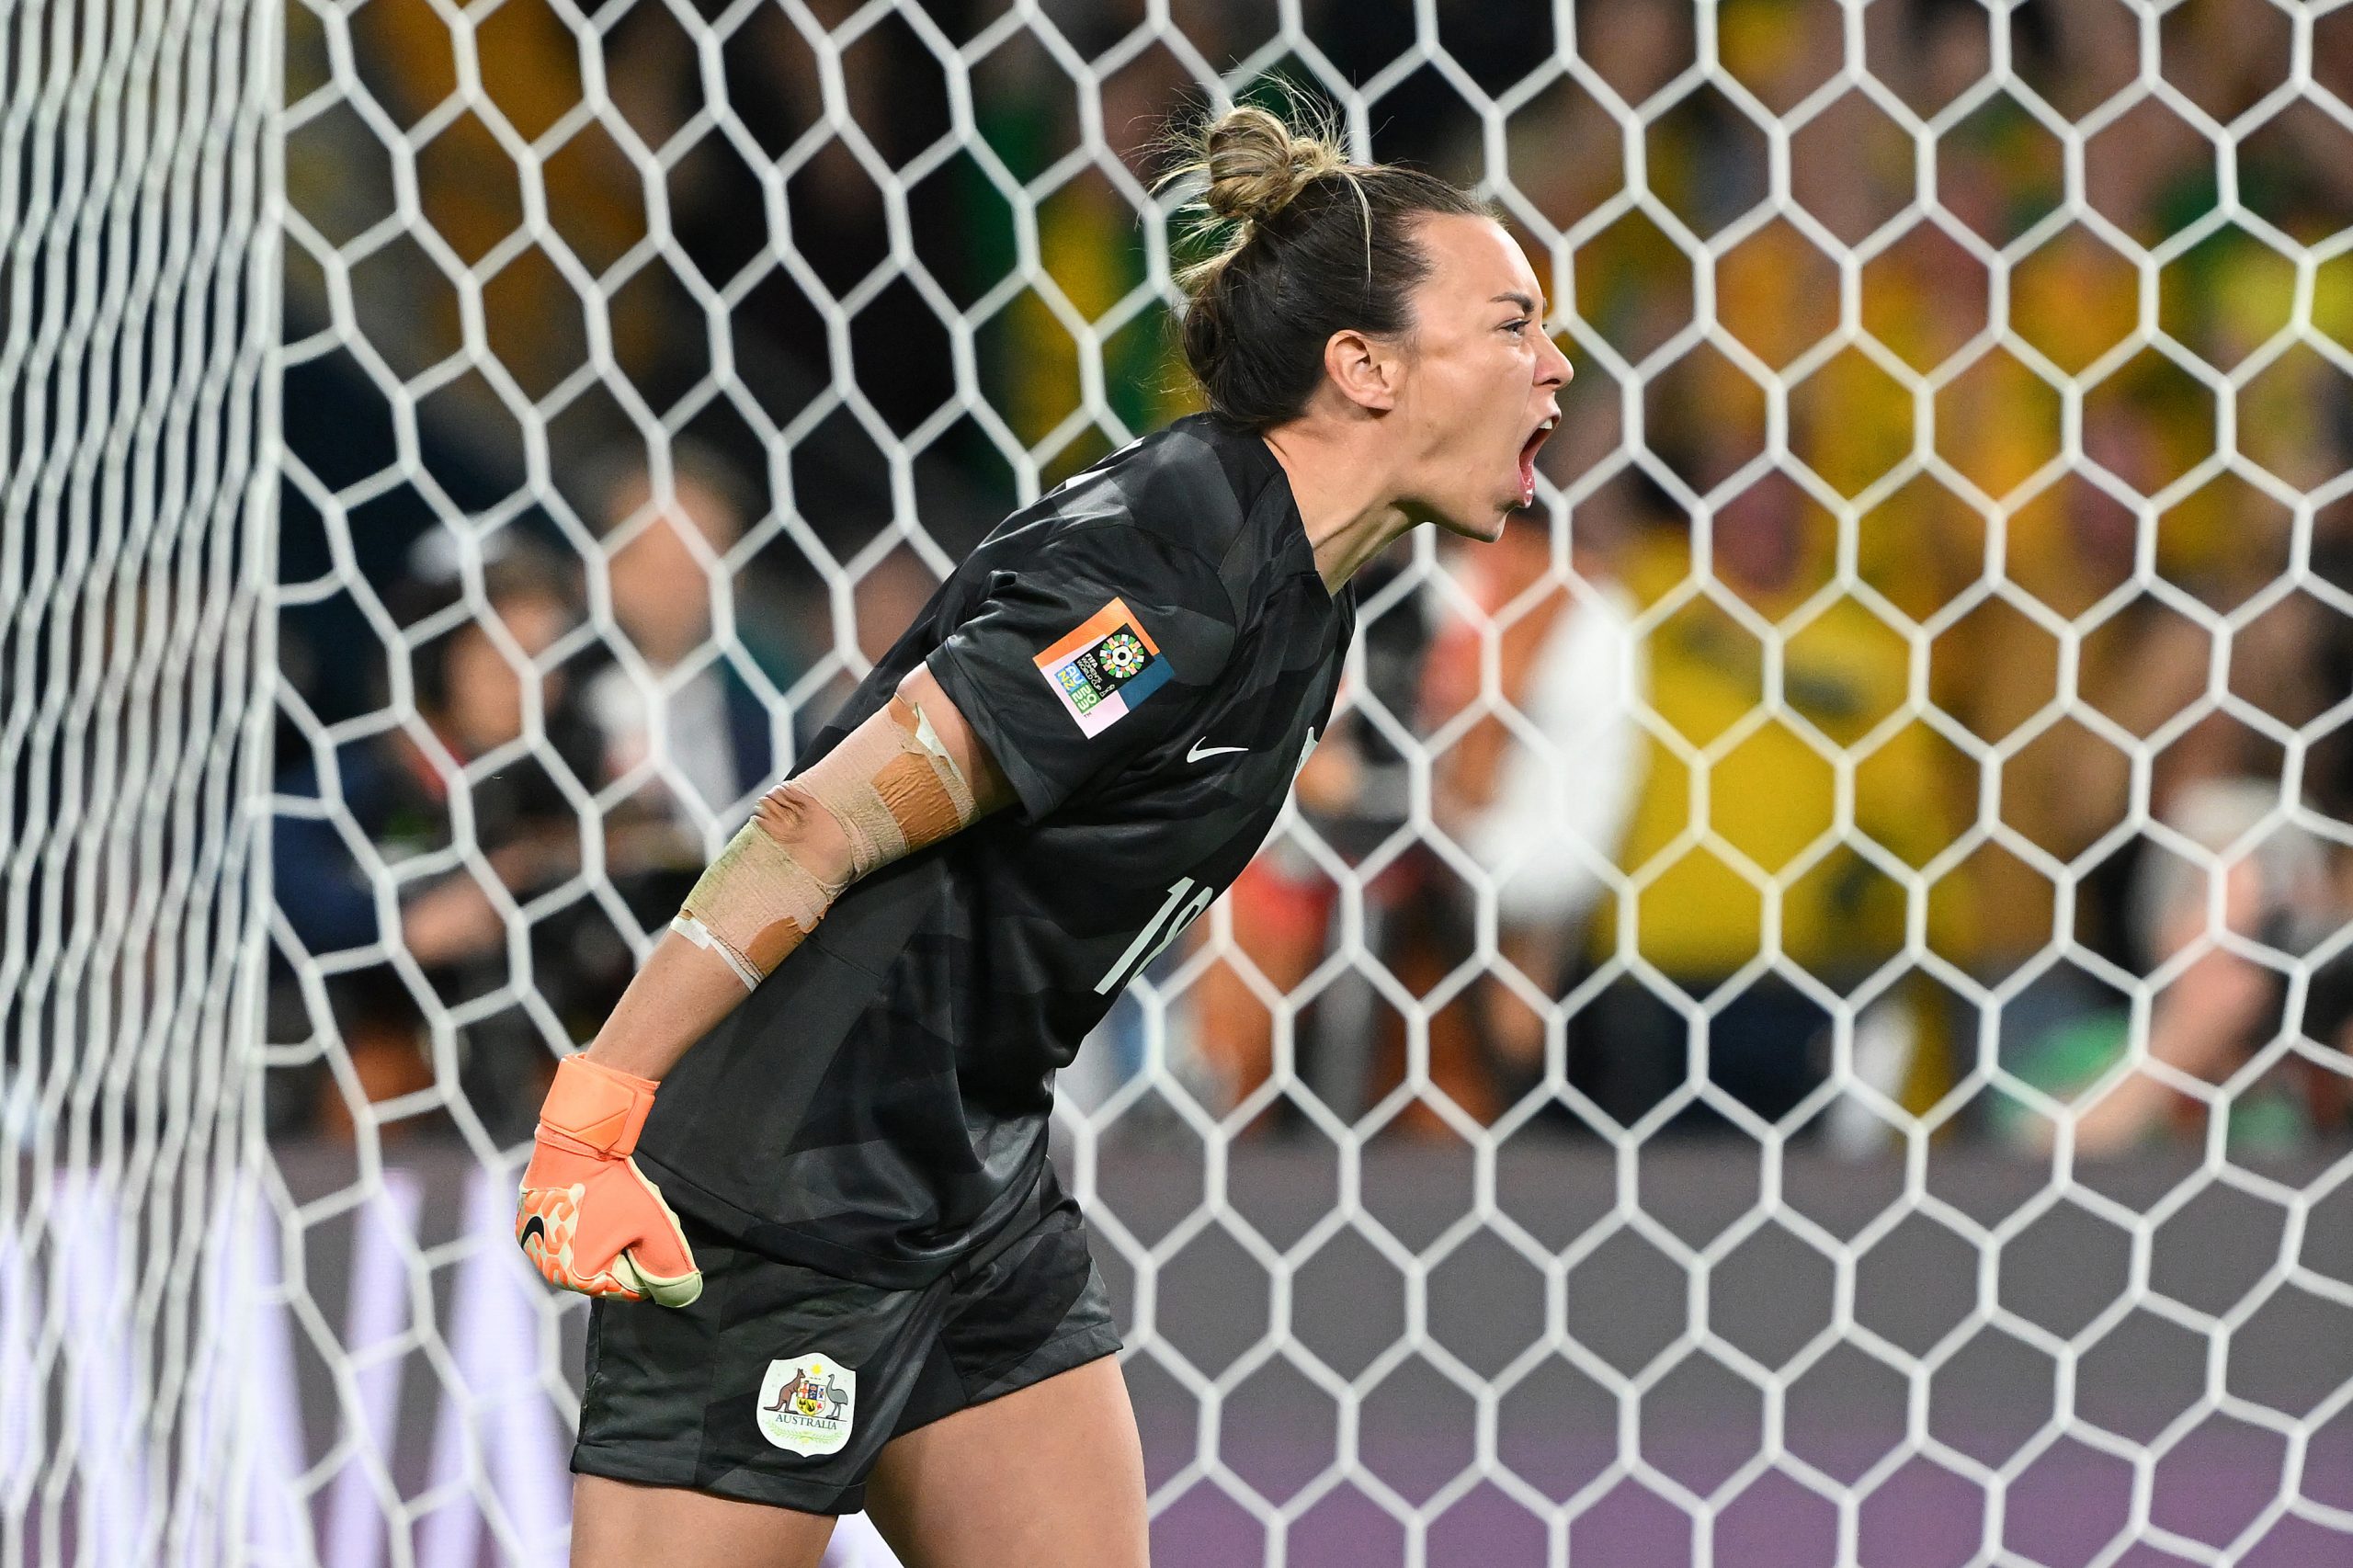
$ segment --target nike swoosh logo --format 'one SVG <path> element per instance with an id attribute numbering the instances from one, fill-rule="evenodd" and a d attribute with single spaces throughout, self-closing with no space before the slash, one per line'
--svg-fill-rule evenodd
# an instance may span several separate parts
<path id="1" fill-rule="evenodd" d="M 527 1245 L 531 1239 L 538 1237 L 545 1244 L 545 1225 L 541 1216 L 534 1215 L 527 1220 L 518 1239 L 518 1244 Z"/>
<path id="2" fill-rule="evenodd" d="M 1186 759 L 1188 763 L 1197 762 L 1205 758 L 1223 754 L 1245 752 L 1248 748 L 1237 745 L 1206 746 L 1198 740 L 1187 755 Z"/>

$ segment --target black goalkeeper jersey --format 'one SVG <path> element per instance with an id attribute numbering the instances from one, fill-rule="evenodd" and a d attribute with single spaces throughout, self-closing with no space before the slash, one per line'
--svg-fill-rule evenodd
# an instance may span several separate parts
<path id="1" fill-rule="evenodd" d="M 805 767 L 887 702 L 904 675 L 926 664 L 1018 793 L 1020 803 L 851 885 L 805 942 L 666 1076 L 643 1131 L 637 1157 L 675 1208 L 774 1256 L 884 1286 L 919 1286 L 1047 1199 L 1047 1127 L 1053 1079 L 1120 992 L 1240 873 L 1270 832 L 1297 769 L 1329 718 L 1354 625 L 1353 597 L 1326 591 L 1280 464 L 1257 436 L 1199 415 L 1132 444 L 1006 520 L 953 574 L 806 753 Z"/>

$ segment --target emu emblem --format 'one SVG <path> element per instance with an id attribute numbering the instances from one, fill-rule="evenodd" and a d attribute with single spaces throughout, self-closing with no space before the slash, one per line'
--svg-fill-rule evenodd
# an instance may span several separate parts
<path id="1" fill-rule="evenodd" d="M 847 1444 L 855 1418 L 856 1372 L 821 1353 L 811 1352 L 774 1360 L 770 1362 L 756 1401 L 756 1420 L 764 1437 L 774 1446 L 806 1457 L 837 1452 Z"/>

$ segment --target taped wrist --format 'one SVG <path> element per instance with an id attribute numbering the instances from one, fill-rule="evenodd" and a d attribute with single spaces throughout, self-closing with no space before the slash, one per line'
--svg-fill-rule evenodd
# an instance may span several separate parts
<path id="1" fill-rule="evenodd" d="M 857 728 L 795 781 L 831 813 L 850 841 L 853 879 L 961 829 L 975 820 L 975 802 L 971 788 L 920 708 L 895 696 L 881 713 Z"/>
<path id="2" fill-rule="evenodd" d="M 561 1060 L 539 1116 L 540 1139 L 584 1154 L 607 1158 L 622 1158 L 632 1153 L 654 1098 L 656 1082 L 613 1069 L 577 1055 Z"/>

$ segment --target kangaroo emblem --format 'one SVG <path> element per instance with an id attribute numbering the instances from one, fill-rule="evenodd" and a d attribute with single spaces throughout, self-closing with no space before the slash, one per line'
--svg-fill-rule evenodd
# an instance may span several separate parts
<path id="1" fill-rule="evenodd" d="M 841 1365 L 821 1352 L 804 1351 L 795 1356 L 772 1359 L 750 1404 L 758 1432 L 769 1444 L 792 1453 L 810 1457 L 838 1452 L 848 1443 L 857 1420 L 858 1369 Z"/>

